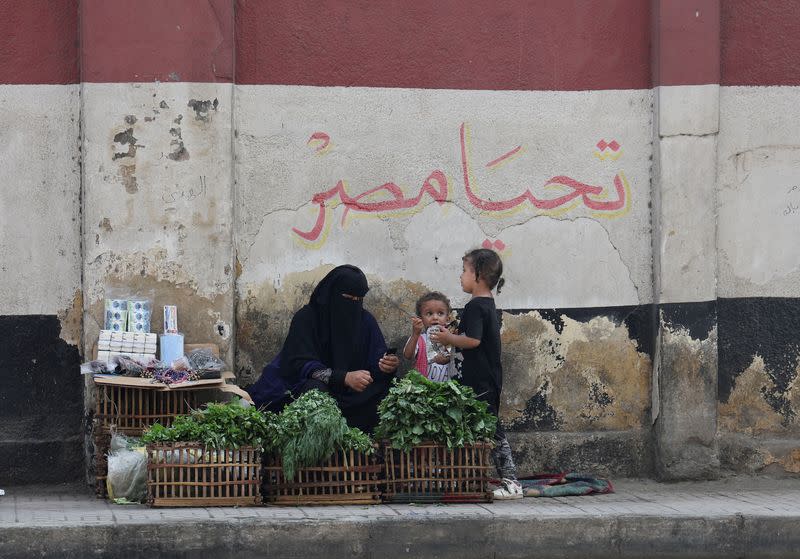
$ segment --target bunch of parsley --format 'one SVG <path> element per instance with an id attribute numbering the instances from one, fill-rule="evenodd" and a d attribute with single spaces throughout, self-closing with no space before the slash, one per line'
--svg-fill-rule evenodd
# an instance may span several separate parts
<path id="1" fill-rule="evenodd" d="M 429 441 L 452 448 L 462 447 L 491 438 L 495 430 L 497 418 L 489 412 L 486 403 L 476 399 L 473 389 L 452 380 L 444 383 L 431 382 L 413 369 L 401 381 L 396 379 L 388 395 L 378 407 L 380 421 L 376 430 L 376 437 L 390 440 L 392 447 L 407 451 L 413 446 Z"/>
<path id="2" fill-rule="evenodd" d="M 281 413 L 276 416 L 275 427 L 266 447 L 281 456 L 284 473 L 288 479 L 292 479 L 297 469 L 317 465 L 327 459 L 338 450 L 353 450 L 369 453 L 373 452 L 373 444 L 370 437 L 357 428 L 350 428 L 343 417 L 336 401 L 333 397 L 318 390 L 310 390 L 287 405 Z"/>
<path id="3" fill-rule="evenodd" d="M 144 444 L 164 442 L 197 442 L 214 449 L 237 448 L 244 446 L 262 447 L 266 441 L 274 436 L 275 426 L 275 414 L 261 412 L 254 407 L 243 408 L 237 400 L 227 403 L 209 403 L 204 408 L 193 410 L 191 414 L 176 417 L 171 427 L 165 427 L 159 423 L 154 424 L 141 436 Z"/>

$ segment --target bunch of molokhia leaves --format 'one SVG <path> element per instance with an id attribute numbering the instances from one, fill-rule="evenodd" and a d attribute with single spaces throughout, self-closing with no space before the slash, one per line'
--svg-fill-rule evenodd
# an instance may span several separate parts
<path id="1" fill-rule="evenodd" d="M 452 380 L 441 383 L 430 381 L 414 369 L 401 380 L 395 380 L 387 396 L 378 407 L 380 420 L 375 436 L 390 440 L 392 447 L 407 451 L 413 446 L 429 441 L 452 448 L 463 447 L 492 437 L 495 430 L 497 418 L 489 412 L 486 403 L 476 399 L 473 389 Z"/>
<path id="2" fill-rule="evenodd" d="M 286 406 L 282 412 L 276 416 L 275 428 L 266 447 L 281 456 L 284 473 L 288 479 L 293 479 L 297 469 L 318 465 L 339 450 L 353 450 L 368 453 L 373 453 L 373 443 L 369 436 L 358 429 L 348 427 L 334 398 L 318 390 L 310 390 Z"/>
<path id="3" fill-rule="evenodd" d="M 165 427 L 158 423 L 153 424 L 142 436 L 143 443 L 176 442 L 198 442 L 209 448 L 219 449 L 249 446 L 260 448 L 274 435 L 276 419 L 275 413 L 263 413 L 253 407 L 242 407 L 238 399 L 228 403 L 209 403 L 203 408 L 194 410 L 188 415 L 176 416 L 171 427 Z"/>

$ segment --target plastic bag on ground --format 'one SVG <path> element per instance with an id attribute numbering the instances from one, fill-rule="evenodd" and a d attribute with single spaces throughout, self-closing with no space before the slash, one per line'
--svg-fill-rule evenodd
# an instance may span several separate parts
<path id="1" fill-rule="evenodd" d="M 136 439 L 130 439 L 123 435 L 113 434 L 108 459 L 107 487 L 110 500 L 125 499 L 129 501 L 144 502 L 146 497 L 147 459 L 144 447 L 136 446 Z"/>

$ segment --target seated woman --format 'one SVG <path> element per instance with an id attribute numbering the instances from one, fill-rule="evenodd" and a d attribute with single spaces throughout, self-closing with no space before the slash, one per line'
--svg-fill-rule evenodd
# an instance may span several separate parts
<path id="1" fill-rule="evenodd" d="M 281 352 L 265 367 L 259 380 L 247 389 L 258 407 L 264 406 L 273 411 L 280 411 L 293 397 L 315 388 L 328 392 L 335 397 L 349 425 L 371 433 L 378 422 L 377 406 L 386 395 L 400 361 L 396 355 L 386 355 L 385 341 L 374 317 L 362 307 L 363 299 L 369 288 L 366 277 L 358 267 L 344 265 L 335 268 L 322 279 L 313 292 L 308 303 L 295 314 Z"/>

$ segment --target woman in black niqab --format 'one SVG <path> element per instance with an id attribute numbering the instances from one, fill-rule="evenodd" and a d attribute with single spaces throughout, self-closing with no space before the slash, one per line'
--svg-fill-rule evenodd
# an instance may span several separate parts
<path id="1" fill-rule="evenodd" d="M 248 389 L 257 405 L 265 405 L 272 410 L 279 410 L 288 402 L 287 391 L 294 396 L 313 388 L 329 392 L 335 397 L 349 424 L 371 432 L 377 423 L 377 405 L 387 392 L 398 363 L 396 356 L 385 356 L 385 341 L 373 316 L 363 308 L 363 298 L 369 289 L 367 279 L 361 270 L 355 266 L 343 265 L 335 268 L 324 277 L 315 288 L 308 303 L 296 313 L 280 354 L 265 368 L 259 381 Z"/>
<path id="2" fill-rule="evenodd" d="M 288 382 L 295 378 L 307 361 L 315 360 L 332 369 L 332 376 L 337 377 L 348 371 L 357 369 L 361 341 L 360 334 L 364 297 L 369 289 L 366 277 L 356 266 L 344 265 L 335 268 L 324 277 L 313 291 L 309 303 L 296 314 L 282 350 L 281 376 Z"/>

